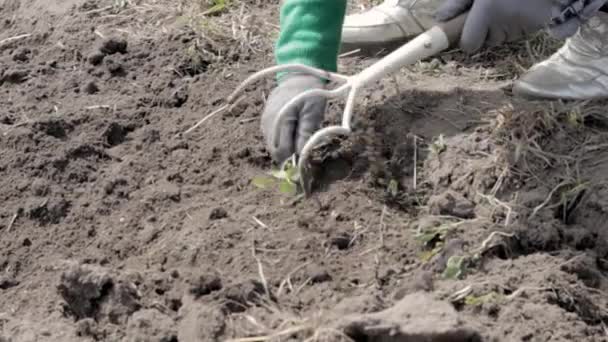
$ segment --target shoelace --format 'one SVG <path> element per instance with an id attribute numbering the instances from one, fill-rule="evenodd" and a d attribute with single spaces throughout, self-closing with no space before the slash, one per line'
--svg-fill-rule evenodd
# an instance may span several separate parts
<path id="1" fill-rule="evenodd" d="M 551 23 L 556 26 L 564 23 L 574 18 L 579 16 L 580 12 L 587 6 L 588 6 L 591 0 L 577 0 L 569 5 L 556 16 L 551 19 Z"/>

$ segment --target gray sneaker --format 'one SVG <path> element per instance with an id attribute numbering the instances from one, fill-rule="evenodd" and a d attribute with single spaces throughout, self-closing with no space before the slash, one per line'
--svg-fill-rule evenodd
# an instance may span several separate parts
<path id="1" fill-rule="evenodd" d="M 433 13 L 439 6 L 442 0 L 386 0 L 381 4 L 363 12 L 346 16 L 344 22 L 342 34 L 342 45 L 351 49 L 387 46 L 393 44 L 407 41 L 427 30 L 434 24 Z"/>
<path id="2" fill-rule="evenodd" d="M 518 81 L 514 82 L 513 91 L 514 95 L 530 99 L 565 100 L 582 100 L 604 98 L 608 97 L 608 14 L 600 12 L 581 27 L 575 35 L 566 40 L 565 44 L 555 53 L 547 59 L 531 67 Z"/>

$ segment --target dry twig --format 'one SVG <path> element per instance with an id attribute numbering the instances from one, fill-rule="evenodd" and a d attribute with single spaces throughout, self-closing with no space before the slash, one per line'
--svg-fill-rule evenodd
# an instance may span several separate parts
<path id="1" fill-rule="evenodd" d="M 529 220 L 533 219 L 538 213 L 539 211 L 545 207 L 546 207 L 553 197 L 554 193 L 562 187 L 570 183 L 570 181 L 563 181 L 553 188 L 549 193 L 546 198 L 541 204 L 536 207 L 535 208 L 531 214 L 528 219 Z"/>
<path id="2" fill-rule="evenodd" d="M 277 292 L 277 296 L 279 296 L 282 294 L 283 290 L 286 285 L 289 286 L 291 291 L 293 292 L 293 288 L 291 282 L 291 276 L 297 272 L 310 264 L 312 262 L 306 262 L 296 267 L 296 268 L 289 272 L 285 278 L 281 283 Z"/>
<path id="3" fill-rule="evenodd" d="M 188 134 L 197 128 L 205 122 L 213 117 L 219 113 L 225 110 L 229 107 L 229 105 L 225 105 L 223 106 L 211 113 L 206 116 L 193 126 L 191 128 L 184 132 L 184 134 Z"/>
<path id="4" fill-rule="evenodd" d="M 26 38 L 31 36 L 31 34 L 23 34 L 21 35 L 20 35 L 0 40 L 0 45 L 7 44 L 14 41 Z"/>
<path id="5" fill-rule="evenodd" d="M 14 214 L 8 226 L 7 231 L 8 232 L 10 232 L 13 226 L 16 221 L 17 217 L 18 219 L 19 212 L 18 210 L 18 212 Z"/>
<path id="6" fill-rule="evenodd" d="M 268 285 L 268 283 L 264 274 L 263 267 L 262 263 L 258 257 L 256 252 L 255 239 L 252 239 L 252 255 L 254 259 L 255 259 L 257 263 L 259 276 L 266 293 L 268 299 L 271 299 L 270 291 Z"/>
<path id="7" fill-rule="evenodd" d="M 508 238 L 514 237 L 516 235 L 515 234 L 496 231 L 494 231 L 483 241 L 480 247 L 476 249 L 474 253 L 477 254 L 481 254 L 491 248 L 490 244 L 496 236 L 500 236 Z"/>
<path id="8" fill-rule="evenodd" d="M 511 217 L 513 210 L 511 206 L 506 203 L 499 200 L 495 197 L 477 192 L 478 196 L 479 196 L 485 199 L 492 204 L 500 206 L 506 209 L 508 211 L 507 212 L 504 225 L 505 225 L 505 227 L 509 226 L 511 222 Z"/>
<path id="9" fill-rule="evenodd" d="M 230 339 L 225 342 L 263 342 L 270 341 L 274 339 L 279 337 L 292 335 L 303 331 L 310 330 L 312 327 L 308 325 L 302 325 L 283 330 L 269 335 L 252 337 L 242 338 Z"/>

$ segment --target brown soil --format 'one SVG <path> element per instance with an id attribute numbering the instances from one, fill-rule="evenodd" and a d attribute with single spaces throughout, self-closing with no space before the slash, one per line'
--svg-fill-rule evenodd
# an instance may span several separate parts
<path id="1" fill-rule="evenodd" d="M 119 8 L 120 1 L 0 0 L 0 157 L 0 341 L 220 341 L 260 336 L 257 340 L 452 341 L 602 341 L 606 338 L 608 279 L 608 187 L 604 180 L 608 167 L 606 105 L 530 103 L 509 96 L 508 86 L 517 58 L 526 54 L 519 49 L 494 51 L 470 61 L 455 53 L 417 65 L 371 87 L 358 101 L 354 135 L 326 156 L 319 189 L 311 200 L 295 200 L 277 191 L 256 189 L 250 181 L 272 167 L 258 125 L 265 97 L 274 84 L 271 79 L 249 89 L 240 104 L 208 121 L 188 136 L 180 134 L 223 104 L 225 97 L 251 72 L 272 64 L 272 38 L 276 33 L 278 2 L 241 1 L 217 16 L 192 16 L 190 6 L 180 14 L 176 2 L 132 1 Z M 374 60 L 341 59 L 341 71 L 352 74 Z M 337 122 L 342 103 L 335 103 L 326 119 Z M 462 268 L 451 266 L 461 256 Z"/>

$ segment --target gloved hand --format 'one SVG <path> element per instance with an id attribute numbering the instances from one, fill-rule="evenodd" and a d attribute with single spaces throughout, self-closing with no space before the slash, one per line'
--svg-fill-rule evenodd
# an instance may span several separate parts
<path id="1" fill-rule="evenodd" d="M 545 28 L 549 28 L 552 35 L 559 39 L 564 39 L 574 34 L 582 24 L 595 14 L 607 1 L 605 0 L 470 0 L 446 0 L 435 13 L 436 20 L 440 22 L 447 21 L 470 9 L 461 37 L 460 46 L 465 52 L 473 53 L 485 46 L 494 46 L 519 39 L 528 34 L 533 33 Z"/>
<path id="2" fill-rule="evenodd" d="M 289 74 L 284 77 L 276 88 L 269 95 L 266 106 L 261 118 L 261 127 L 271 156 L 276 163 L 281 164 L 295 153 L 300 153 L 306 142 L 320 127 L 324 118 L 327 101 L 324 97 L 311 97 L 305 99 L 286 113 L 283 122 L 276 133 L 274 129 L 274 123 L 282 107 L 296 96 L 308 90 L 325 88 L 324 82 L 320 78 L 305 74 Z M 279 135 L 278 145 L 274 146 L 275 134 Z"/>

